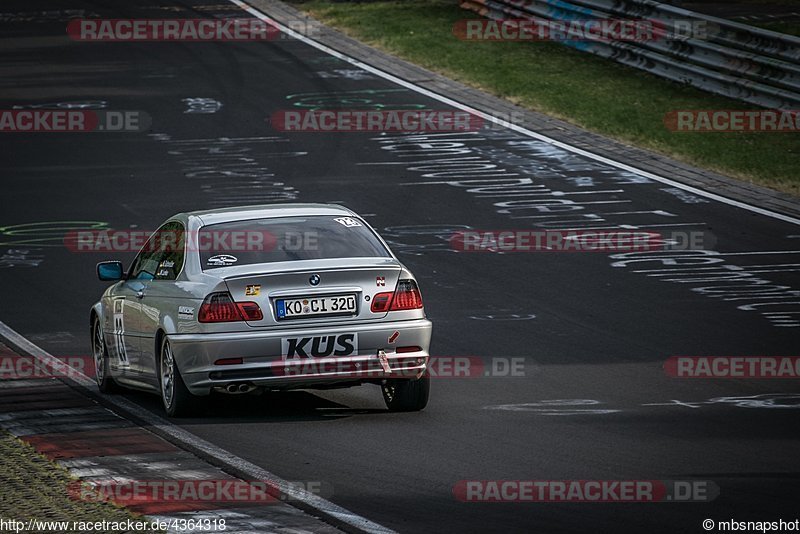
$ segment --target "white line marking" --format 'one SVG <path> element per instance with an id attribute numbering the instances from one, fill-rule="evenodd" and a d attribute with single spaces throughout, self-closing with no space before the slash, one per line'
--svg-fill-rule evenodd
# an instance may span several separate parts
<path id="1" fill-rule="evenodd" d="M 228 0 L 234 4 L 259 19 L 277 27 L 283 32 L 332 56 L 375 74 L 387 80 L 458 109 L 474 114 L 496 124 L 541 141 L 599 162 L 708 198 L 733 206 L 793 224 L 800 225 L 800 219 L 738 201 L 666 178 L 556 140 L 520 126 L 508 122 L 402 79 L 335 50 L 287 27 L 255 8 L 240 0 Z"/>
<path id="2" fill-rule="evenodd" d="M 231 465 L 256 480 L 268 482 L 290 497 L 360 530 L 371 533 L 393 534 L 394 531 L 347 510 L 300 487 L 293 485 L 274 474 L 190 433 L 121 396 L 105 396 L 104 400 L 115 406 L 134 413 L 149 425 L 170 436 L 175 441 L 189 445 L 218 460 L 223 464 Z M 96 382 L 81 372 L 65 364 L 5 324 L 0 320 L 0 335 L 27 353 L 55 371 L 60 370 L 69 371 L 69 377 L 61 380 L 71 380 L 84 388 L 96 390 Z"/>
<path id="3" fill-rule="evenodd" d="M 712 255 L 705 255 L 701 254 L 696 256 L 692 255 L 685 257 L 705 257 L 728 256 L 739 256 L 762 255 L 771 255 L 794 254 L 800 254 L 800 251 L 793 251 L 762 251 L 740 252 L 718 252 Z"/>

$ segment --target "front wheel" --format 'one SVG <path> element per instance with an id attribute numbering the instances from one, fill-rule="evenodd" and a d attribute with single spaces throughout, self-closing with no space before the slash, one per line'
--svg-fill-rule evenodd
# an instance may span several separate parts
<path id="1" fill-rule="evenodd" d="M 382 391 L 385 403 L 389 410 L 398 412 L 419 411 L 425 408 L 428 402 L 430 387 L 430 376 L 426 371 L 423 376 L 418 379 L 394 379 L 388 380 L 386 384 L 382 385 Z"/>
<path id="2" fill-rule="evenodd" d="M 159 370 L 159 377 L 162 403 L 168 416 L 177 417 L 192 415 L 199 406 L 199 398 L 191 394 L 186 387 L 178 369 L 169 341 L 165 336 L 161 344 Z"/>
<path id="3" fill-rule="evenodd" d="M 99 390 L 103 393 L 112 393 L 118 390 L 119 386 L 110 375 L 108 350 L 106 346 L 101 324 L 99 318 L 95 316 L 92 327 L 92 344 L 95 369 L 95 379 L 98 385 Z"/>

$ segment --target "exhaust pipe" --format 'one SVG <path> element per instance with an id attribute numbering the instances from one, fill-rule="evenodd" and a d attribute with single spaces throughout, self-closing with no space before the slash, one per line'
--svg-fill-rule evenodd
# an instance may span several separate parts
<path id="1" fill-rule="evenodd" d="M 257 389 L 256 386 L 249 383 L 239 382 L 241 383 L 231 383 L 223 387 L 214 388 L 220 391 L 230 394 L 241 394 L 248 393 Z"/>

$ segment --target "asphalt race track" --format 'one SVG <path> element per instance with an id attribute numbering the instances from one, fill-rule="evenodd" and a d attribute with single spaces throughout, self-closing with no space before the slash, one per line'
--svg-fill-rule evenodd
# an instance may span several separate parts
<path id="1" fill-rule="evenodd" d="M 136 18 L 249 17 L 234 4 L 167 0 L 130 3 L 74 0 L 67 3 L 11 0 L 3 3 L 0 109 L 52 108 L 141 111 L 153 120 L 147 132 L 2 133 L 2 211 L 0 215 L 0 320 L 57 356 L 89 354 L 88 311 L 105 286 L 95 278 L 95 263 L 108 258 L 131 262 L 134 253 L 73 252 L 63 245 L 65 232 L 86 227 L 151 230 L 172 213 L 214 207 L 290 201 L 341 203 L 364 215 L 419 278 L 427 312 L 434 325 L 433 356 L 481 358 L 487 370 L 524 358 L 524 376 L 439 377 L 433 380 L 431 402 L 422 413 L 389 414 L 376 387 L 222 399 L 204 417 L 175 421 L 183 428 L 286 479 L 324 481 L 333 485 L 333 502 L 399 532 L 701 532 L 703 519 L 768 521 L 796 519 L 800 468 L 798 454 L 800 393 L 796 380 L 683 379 L 668 377 L 662 366 L 670 356 L 798 356 L 800 227 L 792 223 L 705 198 L 551 146 L 502 128 L 446 134 L 280 132 L 267 120 L 275 111 L 319 109 L 449 109 L 444 105 L 290 38 L 259 42 L 75 42 L 64 32 L 69 17 Z M 456 253 L 447 239 L 463 229 L 584 228 L 594 227 L 690 232 L 702 236 L 704 249 L 617 255 L 613 253 Z M 701 480 L 720 494 L 708 502 L 613 503 L 475 503 L 456 500 L 452 489 L 461 480 Z M 756 296 L 731 273 L 751 273 L 773 292 Z M 162 413 L 158 398 L 133 392 L 125 394 L 146 410 Z"/>

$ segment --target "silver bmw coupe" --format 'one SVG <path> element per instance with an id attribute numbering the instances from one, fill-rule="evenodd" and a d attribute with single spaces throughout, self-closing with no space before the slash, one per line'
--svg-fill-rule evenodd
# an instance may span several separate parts
<path id="1" fill-rule="evenodd" d="M 396 258 L 382 238 L 357 214 L 341 206 L 324 204 L 274 204 L 182 213 L 169 218 L 148 239 L 126 272 L 119 261 L 103 261 L 96 266 L 101 281 L 114 282 L 91 309 L 90 322 L 97 383 L 102 392 L 111 392 L 121 386 L 158 393 L 169 416 L 194 414 L 213 391 L 223 394 L 247 394 L 267 390 L 339 388 L 371 383 L 380 385 L 387 408 L 393 411 L 418 411 L 427 405 L 431 380 L 427 371 L 432 324 L 426 317 L 418 284 L 411 272 Z"/>

